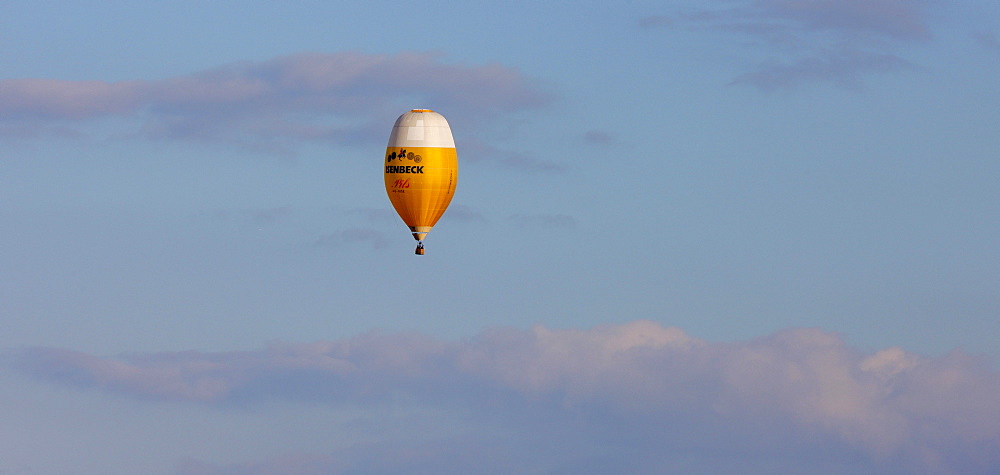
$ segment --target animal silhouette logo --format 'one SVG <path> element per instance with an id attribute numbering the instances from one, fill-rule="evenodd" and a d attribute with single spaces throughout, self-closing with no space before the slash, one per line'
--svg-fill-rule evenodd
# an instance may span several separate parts
<path id="1" fill-rule="evenodd" d="M 394 151 L 387 155 L 387 163 L 390 163 L 395 160 L 404 160 L 404 159 L 413 161 L 415 163 L 420 163 L 422 159 L 421 155 L 411 152 L 407 152 L 406 149 L 400 149 L 398 153 Z"/>

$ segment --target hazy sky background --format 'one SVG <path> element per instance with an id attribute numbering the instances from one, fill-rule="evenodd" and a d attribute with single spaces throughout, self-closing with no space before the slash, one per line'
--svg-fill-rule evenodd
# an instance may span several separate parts
<path id="1" fill-rule="evenodd" d="M 990 0 L 766 0 L 474 3 L 446 2 L 105 2 L 5 1 L 0 36 L 0 473 L 200 473 L 459 472 L 694 472 L 1000 472 L 1000 103 L 1000 3 Z M 453 204 L 426 240 L 427 256 L 413 256 L 414 241 L 384 195 L 381 159 L 395 117 L 412 108 L 434 108 L 451 122 L 459 153 L 460 177 Z"/>

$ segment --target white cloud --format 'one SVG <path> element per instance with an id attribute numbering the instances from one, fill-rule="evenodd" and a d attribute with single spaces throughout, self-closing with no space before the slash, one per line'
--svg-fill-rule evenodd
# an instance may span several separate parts
<path id="1" fill-rule="evenodd" d="M 333 404 L 367 404 L 396 399 L 458 409 L 474 425 L 489 417 L 508 421 L 525 440 L 569 438 L 566 444 L 597 444 L 606 449 L 606 461 L 629 459 L 645 468 L 664 469 L 678 450 L 740 458 L 748 451 L 779 455 L 805 468 L 823 453 L 835 453 L 871 469 L 931 471 L 991 471 L 1000 465 L 1000 375 L 987 362 L 958 352 L 938 358 L 921 357 L 893 347 L 869 355 L 848 347 L 839 336 L 812 329 L 793 329 L 750 341 L 715 343 L 693 338 L 681 330 L 644 320 L 583 330 L 498 328 L 459 342 L 440 341 L 423 335 L 372 333 L 345 340 L 301 344 L 279 343 L 254 351 L 219 353 L 194 352 L 131 354 L 109 359 L 61 349 L 37 348 L 17 353 L 16 368 L 25 373 L 63 384 L 95 388 L 141 398 L 213 403 L 219 405 L 281 400 Z M 431 444 L 423 448 L 429 464 L 454 453 Z M 401 447 L 389 443 L 370 447 L 379 457 L 398 456 Z M 555 444 L 551 456 L 567 464 L 574 459 L 568 445 Z M 523 461 L 536 468 L 555 462 L 539 454 Z M 481 443 L 495 447 L 496 441 L 483 434 Z M 522 450 L 520 443 L 506 442 L 508 450 Z M 367 459 L 353 461 L 355 468 L 374 462 Z M 490 449 L 465 447 L 470 454 Z M 308 456 L 308 463 L 326 459 Z"/>

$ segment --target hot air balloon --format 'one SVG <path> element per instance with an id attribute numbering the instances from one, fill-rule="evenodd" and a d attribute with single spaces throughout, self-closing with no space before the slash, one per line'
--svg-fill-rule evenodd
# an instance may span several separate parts
<path id="1" fill-rule="evenodd" d="M 393 206 L 418 242 L 415 254 L 424 255 L 423 240 L 445 211 L 452 200 L 458 177 L 458 163 L 454 140 L 447 120 L 440 114 L 428 109 L 414 109 L 401 115 L 394 124 L 385 153 L 385 171 L 384 176 L 386 192 Z"/>

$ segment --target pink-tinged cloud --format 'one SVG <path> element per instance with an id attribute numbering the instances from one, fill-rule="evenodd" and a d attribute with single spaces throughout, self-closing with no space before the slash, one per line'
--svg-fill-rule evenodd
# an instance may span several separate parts
<path id="1" fill-rule="evenodd" d="M 275 344 L 257 351 L 218 353 L 196 352 L 133 354 L 108 359 L 65 350 L 37 348 L 17 353 L 16 368 L 25 373 L 60 383 L 120 393 L 142 398 L 234 404 L 281 400 L 331 404 L 374 404 L 397 400 L 448 408 L 468 415 L 471 427 L 485 420 L 504 421 L 517 436 L 499 442 L 480 432 L 481 441 L 455 452 L 434 444 L 418 447 L 429 459 L 481 456 L 490 447 L 519 452 L 544 467 L 545 457 L 560 456 L 564 462 L 579 456 L 578 444 L 602 448 L 619 469 L 660 472 L 671 468 L 681 454 L 704 454 L 747 461 L 747 453 L 790 461 L 786 467 L 806 467 L 817 458 L 834 457 L 841 470 L 988 473 L 1000 468 L 1000 376 L 988 361 L 957 352 L 938 358 L 922 357 L 894 347 L 867 354 L 851 348 L 837 335 L 811 329 L 793 329 L 749 341 L 714 343 L 689 336 L 682 330 L 644 321 L 579 330 L 497 328 L 459 342 L 442 341 L 418 334 L 369 334 L 350 339 L 302 344 Z M 400 446 L 370 447 L 373 459 L 351 462 L 354 469 L 399 452 Z M 529 456 L 531 446 L 545 453 Z"/>
<path id="2" fill-rule="evenodd" d="M 185 76 L 156 80 L 113 82 L 40 79 L 10 79 L 0 81 L 0 115 L 5 129 L 14 130 L 19 121 L 50 121 L 69 122 L 110 117 L 134 118 L 142 124 L 137 133 L 152 137 L 192 139 L 227 142 L 263 149 L 280 149 L 287 141 L 310 140 L 343 143 L 385 141 L 388 126 L 400 112 L 415 107 L 432 107 L 468 127 L 510 112 L 547 105 L 552 96 L 516 70 L 497 64 L 475 66 L 445 63 L 437 54 L 408 52 L 395 55 L 370 55 L 346 52 L 331 54 L 311 53 L 275 58 L 267 61 L 235 63 Z"/>
<path id="3" fill-rule="evenodd" d="M 0 115 L 8 120 L 22 118 L 54 118 L 74 120 L 113 115 L 121 115 L 133 113 L 142 103 L 144 83 L 139 81 L 112 83 L 97 81 L 68 81 L 48 79 L 9 79 L 0 81 Z"/>

